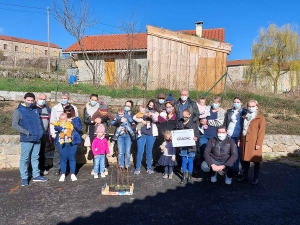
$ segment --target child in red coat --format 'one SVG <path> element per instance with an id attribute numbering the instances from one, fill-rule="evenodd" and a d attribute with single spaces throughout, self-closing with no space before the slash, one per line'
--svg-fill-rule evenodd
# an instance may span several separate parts
<path id="1" fill-rule="evenodd" d="M 96 135 L 97 135 L 94 139 L 92 143 L 92 151 L 94 155 L 94 178 L 98 178 L 99 168 L 100 166 L 100 170 L 101 176 L 103 179 L 105 176 L 104 172 L 105 166 L 105 154 L 109 154 L 110 152 L 107 139 L 105 137 L 105 128 L 103 124 L 99 124 L 96 131 Z"/>

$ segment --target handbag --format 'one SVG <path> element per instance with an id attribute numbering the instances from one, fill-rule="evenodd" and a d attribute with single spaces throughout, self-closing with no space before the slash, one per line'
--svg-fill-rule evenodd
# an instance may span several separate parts
<path id="1" fill-rule="evenodd" d="M 84 142 L 84 146 L 86 147 L 90 147 L 91 145 L 89 134 L 88 136 L 87 134 Z"/>

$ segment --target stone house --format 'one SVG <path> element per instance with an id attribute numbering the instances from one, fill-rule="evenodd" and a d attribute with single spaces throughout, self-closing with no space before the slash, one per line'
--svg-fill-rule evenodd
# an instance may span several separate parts
<path id="1" fill-rule="evenodd" d="M 227 56 L 231 50 L 231 45 L 224 43 L 225 39 L 225 32 L 223 28 L 211 29 L 202 29 L 202 22 L 196 24 L 196 30 L 171 31 L 164 29 L 151 26 L 147 26 L 147 33 L 107 35 L 85 36 L 82 41 L 85 50 L 88 54 L 91 61 L 97 70 L 97 77 L 99 77 L 100 84 L 111 85 L 119 83 L 133 83 L 138 86 L 147 83 L 148 89 L 163 88 L 177 89 L 185 87 L 192 89 L 205 89 L 193 83 L 203 83 L 202 80 L 207 78 L 205 88 L 208 89 L 214 84 L 216 80 L 226 72 L 226 66 Z M 63 53 L 71 55 L 78 67 L 79 71 L 79 82 L 92 81 L 92 75 L 83 59 L 81 48 L 77 42 L 64 50 Z M 167 87 L 166 85 L 168 79 L 174 80 L 172 86 Z M 208 66 L 212 71 L 205 70 Z M 180 71 L 189 71 L 188 73 L 184 72 L 180 73 Z"/>
<path id="2" fill-rule="evenodd" d="M 29 60 L 35 60 L 39 58 L 48 58 L 48 43 L 44 42 L 26 39 L 13 37 L 10 36 L 0 35 L 0 49 L 3 53 L 4 56 L 2 60 L 2 64 L 9 64 L 13 63 L 14 66 L 18 65 L 18 62 Z M 57 58 L 62 52 L 61 48 L 55 44 L 50 43 L 50 58 Z"/>

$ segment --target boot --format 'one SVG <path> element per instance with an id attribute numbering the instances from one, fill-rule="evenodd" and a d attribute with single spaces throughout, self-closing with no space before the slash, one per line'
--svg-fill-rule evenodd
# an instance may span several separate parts
<path id="1" fill-rule="evenodd" d="M 183 172 L 183 176 L 181 182 L 179 183 L 184 184 L 186 183 L 186 172 Z"/>
<path id="2" fill-rule="evenodd" d="M 192 182 L 192 173 L 188 173 L 187 183 L 191 184 Z"/>
<path id="3" fill-rule="evenodd" d="M 260 170 L 260 163 L 258 162 L 259 163 L 254 163 L 254 178 L 252 182 L 253 185 L 257 185 L 258 183 L 258 178 Z"/>
<path id="4" fill-rule="evenodd" d="M 242 174 L 242 176 L 237 178 L 237 181 L 240 182 L 248 181 L 248 173 L 250 166 L 250 162 L 243 161 L 245 162 L 243 162 L 244 166 L 243 176 Z"/>

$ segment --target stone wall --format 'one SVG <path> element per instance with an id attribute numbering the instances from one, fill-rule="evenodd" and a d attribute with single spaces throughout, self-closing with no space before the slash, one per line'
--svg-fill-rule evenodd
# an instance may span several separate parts
<path id="1" fill-rule="evenodd" d="M 262 148 L 263 148 L 263 156 L 274 157 L 285 156 L 289 153 L 293 153 L 300 148 L 300 136 L 278 135 L 266 135 Z M 0 135 L 0 169 L 19 168 L 20 150 L 19 135 Z M 88 150 L 85 146 L 84 148 L 83 143 L 79 146 L 77 153 L 77 163 L 79 164 L 88 163 L 92 163 L 92 161 L 87 159 Z M 111 163 L 116 163 L 117 159 L 114 157 L 112 157 L 113 151 L 113 143 L 109 142 L 110 146 L 110 153 L 108 156 L 108 161 Z M 51 158 L 53 155 L 53 151 L 46 153 L 46 156 Z M 131 161 L 133 160 L 131 157 Z"/>

